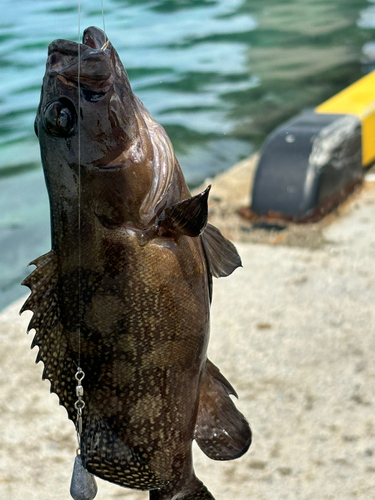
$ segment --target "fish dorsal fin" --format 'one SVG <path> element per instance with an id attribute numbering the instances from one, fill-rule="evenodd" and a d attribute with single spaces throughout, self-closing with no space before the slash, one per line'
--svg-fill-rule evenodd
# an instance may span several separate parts
<path id="1" fill-rule="evenodd" d="M 208 203 L 207 205 L 208 196 L 211 186 L 208 186 L 205 191 L 195 196 L 182 201 L 165 209 L 165 210 L 159 223 L 159 229 L 179 235 L 183 235 L 192 237 L 196 237 L 200 235 L 207 225 L 208 209 Z"/>
<path id="2" fill-rule="evenodd" d="M 69 385 L 75 387 L 75 365 L 71 357 L 63 327 L 60 318 L 60 312 L 58 298 L 58 284 L 57 259 L 53 250 L 31 262 L 36 268 L 21 284 L 30 288 L 31 292 L 19 313 L 29 310 L 34 313 L 27 330 L 35 329 L 35 335 L 31 347 L 39 346 L 39 351 L 36 358 L 36 362 L 42 361 L 44 365 L 42 378 L 51 381 L 51 392 L 55 392 L 58 396 L 61 404 L 65 406 L 71 419 L 75 418 L 74 402 L 75 402 L 74 392 L 65 390 Z"/>
<path id="3" fill-rule="evenodd" d="M 20 310 L 20 315 L 26 310 L 31 310 L 34 314 L 28 326 L 28 332 L 32 329 L 36 330 L 36 334 L 32 344 L 32 348 L 36 345 L 40 345 L 39 340 L 39 330 L 53 329 L 57 323 L 59 318 L 57 291 L 57 261 L 52 250 L 28 264 L 37 266 L 24 280 L 21 284 L 30 288 L 31 293 Z"/>
<path id="4" fill-rule="evenodd" d="M 216 277 L 216 278 L 228 276 L 238 267 L 242 266 L 241 260 L 235 246 L 221 234 L 220 230 L 211 224 L 207 224 L 204 232 L 202 235 L 202 239 L 209 267 L 212 275 Z"/>
<path id="5" fill-rule="evenodd" d="M 220 372 L 214 364 L 207 360 L 205 370 L 202 376 L 198 412 L 195 429 L 194 436 L 199 446 L 208 457 L 215 460 L 231 460 L 242 456 L 248 449 L 251 443 L 252 434 L 248 423 L 245 418 L 237 409 L 230 397 L 231 394 L 237 397 L 236 393 L 231 385 Z"/>

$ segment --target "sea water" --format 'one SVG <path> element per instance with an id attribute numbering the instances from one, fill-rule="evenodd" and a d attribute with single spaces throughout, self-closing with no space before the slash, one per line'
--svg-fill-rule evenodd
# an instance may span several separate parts
<path id="1" fill-rule="evenodd" d="M 156 119 L 165 127 L 171 138 L 188 182 L 194 186 L 226 169 L 259 148 L 266 135 L 278 124 L 307 107 L 314 107 L 374 68 L 375 52 L 375 0 L 196 0 L 104 0 L 104 14 L 106 31 L 127 69 L 133 89 Z M 50 249 L 48 201 L 40 161 L 38 143 L 33 131 L 33 126 L 49 43 L 56 38 L 78 39 L 77 0 L 2 0 L 0 20 L 0 70 L 2 90 L 0 94 L 0 309 L 28 290 L 18 285 L 28 271 L 25 264 Z M 100 0 L 81 0 L 81 30 L 90 25 L 103 26 Z"/>

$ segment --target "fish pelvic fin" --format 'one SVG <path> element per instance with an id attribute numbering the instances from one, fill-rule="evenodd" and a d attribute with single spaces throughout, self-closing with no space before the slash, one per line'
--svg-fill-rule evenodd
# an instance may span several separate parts
<path id="1" fill-rule="evenodd" d="M 207 360 L 206 367 L 202 376 L 198 414 L 195 429 L 194 436 L 201 450 L 210 458 L 216 460 L 230 460 L 238 458 L 244 454 L 250 446 L 252 435 L 250 427 L 246 419 L 238 410 L 229 395 L 237 396 L 236 392 L 214 364 Z"/>
<path id="2" fill-rule="evenodd" d="M 182 201 L 165 209 L 159 222 L 159 227 L 161 231 L 174 234 L 178 236 L 183 235 L 193 237 L 197 237 L 203 232 L 207 225 L 208 209 L 208 196 L 211 186 L 208 186 L 202 193 Z"/>
<path id="3" fill-rule="evenodd" d="M 224 237 L 218 228 L 208 223 L 202 235 L 202 241 L 211 274 L 217 278 L 228 276 L 238 267 L 242 267 L 241 259 L 234 245 L 229 240 Z"/>
<path id="4" fill-rule="evenodd" d="M 149 500 L 215 500 L 204 484 L 193 474 L 190 480 L 178 493 L 172 492 L 168 486 L 166 488 L 162 488 L 158 490 L 151 490 L 150 493 Z"/>

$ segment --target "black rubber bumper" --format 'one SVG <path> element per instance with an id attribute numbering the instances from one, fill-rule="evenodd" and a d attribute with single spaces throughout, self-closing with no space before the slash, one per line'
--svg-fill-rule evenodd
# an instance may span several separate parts
<path id="1" fill-rule="evenodd" d="M 268 136 L 263 146 L 253 185 L 251 208 L 257 215 L 276 216 L 301 222 L 319 212 L 326 212 L 330 210 L 346 197 L 363 178 L 361 134 L 361 122 L 355 115 L 335 114 L 322 114 L 311 111 L 304 111 L 276 129 Z"/>

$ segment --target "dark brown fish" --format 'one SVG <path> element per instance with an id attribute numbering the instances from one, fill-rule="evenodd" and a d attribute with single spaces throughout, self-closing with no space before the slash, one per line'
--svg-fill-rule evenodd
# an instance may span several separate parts
<path id="1" fill-rule="evenodd" d="M 211 494 L 193 473 L 191 447 L 193 438 L 208 456 L 217 460 L 232 460 L 246 452 L 251 442 L 250 427 L 229 396 L 236 392 L 215 366 L 206 358 L 212 278 L 230 274 L 241 263 L 235 247 L 207 222 L 208 189 L 194 198 L 190 194 L 166 132 L 150 115 L 131 90 L 127 75 L 115 50 L 101 30 L 91 27 L 85 31 L 82 44 L 64 40 L 51 42 L 35 127 L 39 139 L 51 210 L 52 250 L 34 261 L 36 268 L 24 282 L 32 292 L 22 309 L 35 312 L 28 328 L 37 331 L 32 344 L 40 346 L 37 361 L 42 360 L 45 366 L 43 376 L 48 379 L 72 421 L 77 421 L 75 373 L 80 365 L 85 373 L 83 423 L 81 438 L 81 456 L 84 467 L 97 476 L 122 486 L 150 491 L 150 499 L 213 499 Z M 78 49 L 82 63 L 78 67 Z"/>

